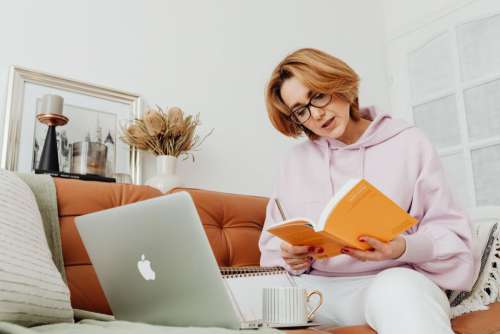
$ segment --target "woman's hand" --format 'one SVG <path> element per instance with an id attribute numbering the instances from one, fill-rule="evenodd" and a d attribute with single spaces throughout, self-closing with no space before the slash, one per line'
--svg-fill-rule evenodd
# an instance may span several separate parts
<path id="1" fill-rule="evenodd" d="M 289 244 L 285 242 L 281 242 L 281 255 L 285 262 L 290 266 L 292 270 L 300 271 L 301 270 L 307 270 L 311 267 L 313 260 L 314 260 L 312 256 L 315 252 L 320 254 L 323 250 L 320 248 L 315 248 L 311 246 L 294 246 Z"/>
<path id="2" fill-rule="evenodd" d="M 364 236 L 359 238 L 360 241 L 368 243 L 374 250 L 370 250 L 364 251 L 346 247 L 342 248 L 342 253 L 349 255 L 362 261 L 380 261 L 399 258 L 406 250 L 406 243 L 405 239 L 401 236 L 396 237 L 395 239 L 391 241 L 386 243 L 379 240 L 371 237 Z"/>

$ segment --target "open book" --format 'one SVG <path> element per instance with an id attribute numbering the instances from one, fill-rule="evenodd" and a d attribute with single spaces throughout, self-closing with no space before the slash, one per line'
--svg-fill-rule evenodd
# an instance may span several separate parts
<path id="1" fill-rule="evenodd" d="M 305 218 L 297 218 L 289 219 L 278 225 L 271 227 L 266 231 L 293 245 L 310 245 L 324 248 L 324 253 L 314 255 L 318 259 L 339 255 L 343 246 L 364 250 L 370 249 L 369 244 L 357 240 L 361 235 L 370 236 L 386 242 L 391 240 L 417 223 L 416 219 L 409 214 L 379 190 L 364 179 L 351 179 L 332 197 L 323 210 L 317 223 Z"/>

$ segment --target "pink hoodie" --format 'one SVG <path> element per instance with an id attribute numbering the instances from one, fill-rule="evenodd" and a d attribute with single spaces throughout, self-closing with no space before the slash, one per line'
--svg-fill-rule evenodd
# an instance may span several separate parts
<path id="1" fill-rule="evenodd" d="M 372 107 L 362 111 L 363 116 L 373 121 L 357 142 L 347 145 L 334 139 L 321 138 L 315 141 L 308 140 L 293 147 L 282 163 L 274 193 L 268 204 L 264 229 L 259 242 L 262 266 L 281 265 L 296 275 L 302 272 L 292 272 L 280 256 L 280 240 L 264 230 L 282 221 L 273 199 L 279 198 L 288 218 L 304 216 L 317 221 L 322 209 L 337 190 L 350 178 L 365 178 L 418 220 L 419 224 L 402 234 L 406 241 L 406 251 L 400 258 L 393 260 L 361 262 L 345 254 L 313 262 L 311 274 L 329 276 L 353 276 L 374 274 L 387 268 L 405 266 L 421 272 L 443 289 L 470 290 L 473 284 L 474 264 L 471 248 L 471 230 L 469 222 L 460 206 L 454 201 L 447 185 L 440 161 L 431 143 L 420 130 L 399 120 L 393 119 L 390 115 L 376 112 Z"/>

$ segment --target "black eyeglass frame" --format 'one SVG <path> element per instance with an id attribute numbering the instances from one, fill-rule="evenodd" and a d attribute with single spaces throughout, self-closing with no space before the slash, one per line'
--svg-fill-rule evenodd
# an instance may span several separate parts
<path id="1" fill-rule="evenodd" d="M 317 96 L 319 94 L 323 94 L 321 93 L 315 93 L 310 99 L 308 103 L 302 107 L 298 108 L 297 107 L 295 111 L 291 110 L 290 111 L 290 117 L 293 122 L 299 125 L 302 125 L 309 120 L 312 114 L 310 107 L 312 106 L 316 108 L 323 108 L 330 104 L 333 98 L 333 94 L 324 94 L 324 95 L 329 97 L 328 101 L 324 103 L 321 105 L 317 105 L 313 103 L 313 101 Z M 296 114 L 297 113 L 297 109 L 302 110 L 307 110 L 308 112 L 308 117 L 302 122 L 300 122 Z"/>

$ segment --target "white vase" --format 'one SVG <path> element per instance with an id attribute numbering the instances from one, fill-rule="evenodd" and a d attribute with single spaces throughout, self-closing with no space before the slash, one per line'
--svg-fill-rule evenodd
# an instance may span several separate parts
<path id="1" fill-rule="evenodd" d="M 146 185 L 153 187 L 159 190 L 163 193 L 165 193 L 174 188 L 182 185 L 180 177 L 176 173 L 177 158 L 173 156 L 167 155 L 158 155 L 156 158 L 156 175 L 146 181 Z"/>

